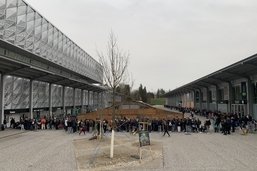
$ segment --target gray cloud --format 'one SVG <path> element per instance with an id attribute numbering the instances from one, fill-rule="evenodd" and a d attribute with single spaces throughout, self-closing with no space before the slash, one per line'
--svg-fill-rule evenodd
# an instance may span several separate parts
<path id="1" fill-rule="evenodd" d="M 118 37 L 120 47 L 125 50 L 129 50 L 131 55 L 130 64 L 130 69 L 133 74 L 136 81 L 134 89 L 141 83 L 149 89 L 154 91 L 158 88 L 173 89 L 224 67 L 244 58 L 256 53 L 257 35 L 257 17 L 257 1 L 251 0 L 193 0 L 195 1 L 186 0 L 106 0 L 26 0 L 31 5 L 50 21 L 90 54 L 97 60 L 96 49 L 104 51 L 110 30 L 112 29 Z"/>

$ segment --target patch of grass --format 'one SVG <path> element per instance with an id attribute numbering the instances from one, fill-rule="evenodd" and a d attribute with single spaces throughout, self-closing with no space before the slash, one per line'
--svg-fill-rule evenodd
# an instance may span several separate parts
<path id="1" fill-rule="evenodd" d="M 152 104 L 150 105 L 165 105 L 165 98 L 153 98 L 155 99 L 151 99 L 150 103 Z"/>

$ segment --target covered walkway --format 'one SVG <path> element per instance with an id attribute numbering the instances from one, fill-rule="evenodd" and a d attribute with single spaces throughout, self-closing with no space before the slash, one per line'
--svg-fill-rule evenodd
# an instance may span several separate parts
<path id="1" fill-rule="evenodd" d="M 215 111 L 220 111 L 226 113 L 234 113 L 240 115 L 240 116 L 249 114 L 250 115 L 257 119 L 257 57 L 257 53 L 247 58 L 215 72 L 205 76 L 187 84 L 173 90 L 169 92 L 165 95 L 167 99 L 166 104 L 172 106 L 179 106 L 191 108 L 195 108 L 200 110 Z"/>
<path id="2" fill-rule="evenodd" d="M 105 89 L 101 86 L 96 86 L 102 84 L 102 67 L 99 63 L 80 47 L 45 18 L 28 4 L 22 0 L 8 1 L 0 1 L 0 73 L 1 77 L 0 82 L 0 125 L 5 118 L 9 122 L 10 118 L 20 119 L 20 117 L 27 118 L 37 118 L 41 115 L 46 115 L 50 117 L 68 114 L 75 114 L 79 111 L 87 110 L 89 108 L 95 109 L 100 105 Z"/>

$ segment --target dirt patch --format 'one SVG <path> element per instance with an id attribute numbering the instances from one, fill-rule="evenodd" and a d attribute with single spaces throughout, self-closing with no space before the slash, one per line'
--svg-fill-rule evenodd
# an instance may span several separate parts
<path id="1" fill-rule="evenodd" d="M 152 141 L 150 146 L 151 148 L 151 152 L 149 147 L 146 147 L 142 154 L 142 159 L 140 163 L 138 150 L 139 144 L 137 137 L 115 137 L 116 139 L 115 141 L 114 156 L 111 160 L 109 156 L 110 152 L 110 137 L 105 137 L 101 140 L 93 140 L 89 141 L 88 138 L 74 140 L 75 153 L 77 162 L 78 170 L 92 170 L 96 171 L 101 170 L 113 170 L 119 168 L 125 168 L 142 164 L 144 164 L 153 160 L 161 157 L 162 147 L 162 143 L 160 142 Z"/>

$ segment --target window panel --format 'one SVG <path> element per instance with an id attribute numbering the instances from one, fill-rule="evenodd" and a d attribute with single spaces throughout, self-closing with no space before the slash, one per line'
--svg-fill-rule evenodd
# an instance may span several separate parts
<path id="1" fill-rule="evenodd" d="M 18 9 L 18 16 L 21 15 L 27 14 L 26 13 L 27 9 L 26 6 L 19 6 Z"/>
<path id="2" fill-rule="evenodd" d="M 95 77 L 95 75 L 91 72 L 96 70 L 97 64 L 90 56 L 62 33 L 22 0 L 0 0 L 0 38 L 10 42 L 25 49 L 40 55 L 42 57 L 46 57 L 50 60 L 58 63 L 63 66 L 67 66 L 74 71 L 82 74 L 85 73 L 90 74 L 90 78 L 91 76 Z"/>
<path id="3" fill-rule="evenodd" d="M 53 36 L 54 34 L 53 39 L 53 48 L 56 49 L 57 48 L 58 40 L 59 31 L 55 28 L 54 27 L 54 31 Z"/>
<path id="4" fill-rule="evenodd" d="M 35 18 L 33 17 L 35 17 L 35 13 L 33 9 L 29 7 L 27 7 L 27 22 L 32 21 L 33 19 L 33 22 Z"/>
<path id="5" fill-rule="evenodd" d="M 6 9 L 6 20 L 7 20 L 11 21 L 16 22 L 17 13 L 17 9 L 15 6 L 14 8 L 10 8 Z"/>
<path id="6" fill-rule="evenodd" d="M 15 7 L 17 4 L 17 0 L 7 0 L 6 3 L 7 8 Z"/>
<path id="7" fill-rule="evenodd" d="M 49 22 L 48 27 L 48 44 L 52 49 L 53 41 L 53 27 Z"/>

